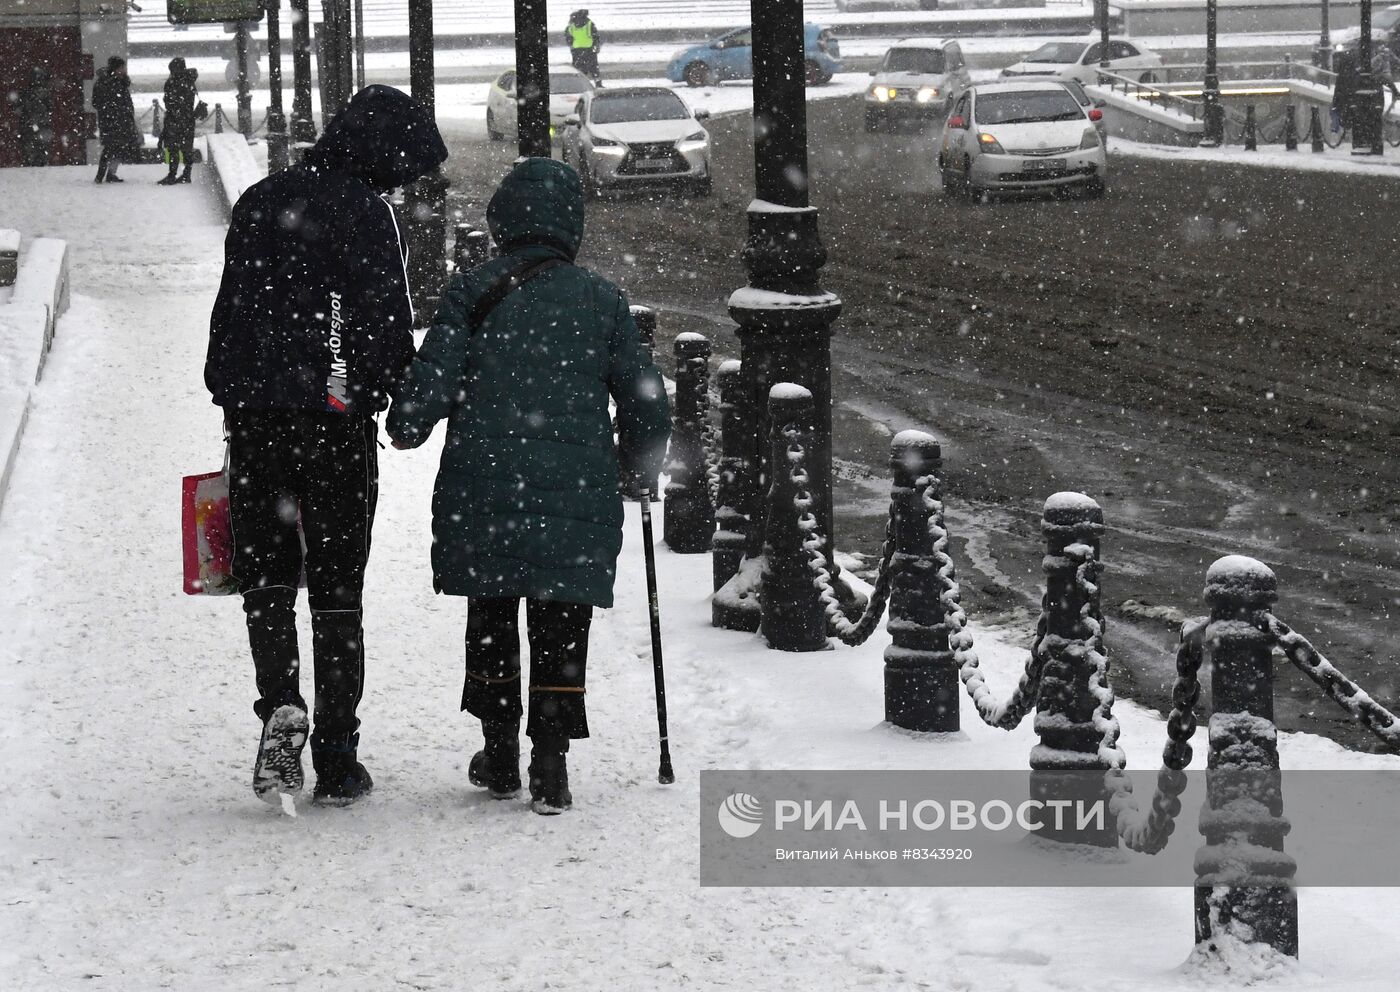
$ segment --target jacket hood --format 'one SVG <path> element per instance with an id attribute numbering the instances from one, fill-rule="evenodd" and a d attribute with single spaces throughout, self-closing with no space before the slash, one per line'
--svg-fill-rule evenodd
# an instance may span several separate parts
<path id="1" fill-rule="evenodd" d="M 584 206 L 582 185 L 574 168 L 552 159 L 530 158 L 517 163 L 503 180 L 488 205 L 487 220 L 493 238 L 504 252 L 525 246 L 538 245 L 552 248 L 571 260 L 577 255 L 584 234 Z"/>
<path id="2" fill-rule="evenodd" d="M 371 85 L 356 93 L 344 109 L 333 118 L 314 147 L 305 157 L 306 164 L 315 170 L 341 172 L 359 179 L 382 193 L 406 185 L 434 171 L 449 155 L 433 118 L 422 104 L 401 91 L 385 85 Z"/>

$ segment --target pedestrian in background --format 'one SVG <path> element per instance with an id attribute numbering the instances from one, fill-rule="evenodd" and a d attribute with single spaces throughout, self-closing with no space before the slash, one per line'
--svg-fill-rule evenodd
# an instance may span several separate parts
<path id="1" fill-rule="evenodd" d="M 573 66 L 580 72 L 587 76 L 597 85 L 602 85 L 598 56 L 601 40 L 599 32 L 591 20 L 587 9 L 579 9 L 572 13 L 570 20 L 565 30 L 565 41 L 569 48 Z"/>
<path id="2" fill-rule="evenodd" d="M 229 441 L 230 512 L 235 545 L 231 568 L 242 592 L 259 697 L 253 706 L 263 726 L 252 782 L 256 795 L 272 803 L 303 788 L 302 750 L 310 727 L 300 687 L 295 607 L 299 576 L 305 575 L 313 631 L 315 730 L 310 739 L 317 802 L 344 805 L 371 791 L 372 778 L 358 759 L 358 709 L 364 682 L 362 593 L 378 490 L 376 419 L 413 354 L 412 313 L 406 274 L 406 256 L 392 209 L 382 195 L 433 172 L 448 155 L 430 112 L 407 95 L 388 86 L 371 86 L 356 94 L 299 164 L 272 174 L 247 190 L 234 207 L 227 235 L 223 278 L 211 317 L 205 380 L 215 403 L 223 408 Z"/>
<path id="3" fill-rule="evenodd" d="M 437 592 L 468 597 L 462 708 L 480 720 L 486 746 L 471 758 L 468 780 L 502 799 L 519 792 L 521 695 L 520 605 L 525 601 L 531 655 L 526 734 L 532 741 L 528 788 L 535 812 L 553 815 L 571 806 L 565 755 L 572 740 L 590 736 L 585 711 L 585 672 L 592 611 L 611 606 L 623 515 L 619 486 L 619 458 L 626 477 L 656 479 L 669 433 L 669 409 L 663 381 L 640 337 L 625 295 L 609 281 L 573 263 L 584 234 L 583 190 L 575 170 L 551 159 L 529 158 L 514 166 L 488 204 L 487 221 L 502 256 L 453 278 L 443 304 L 392 405 L 386 427 L 397 448 L 424 444 L 438 421 L 448 420 L 444 449 L 434 494 L 432 559 Z M 618 442 L 615 452 L 608 397 L 615 402 Z"/>
<path id="4" fill-rule="evenodd" d="M 161 185 L 171 185 L 177 183 L 188 183 L 192 181 L 193 147 L 197 114 L 198 93 L 196 88 L 197 70 L 188 69 L 183 58 L 175 57 L 168 64 L 169 74 L 164 86 L 165 117 L 161 140 L 169 169 L 167 176 L 157 182 Z M 177 173 L 182 163 L 185 171 L 177 177 Z"/>
<path id="5" fill-rule="evenodd" d="M 1378 85 L 1388 88 L 1392 97 L 1391 108 L 1400 103 L 1400 91 L 1397 87 L 1395 76 L 1395 56 L 1390 46 L 1383 41 L 1376 44 L 1376 51 L 1372 61 L 1372 71 Z"/>
<path id="6" fill-rule="evenodd" d="M 21 163 L 25 166 L 47 166 L 54 134 L 53 127 L 53 97 L 50 71 L 46 66 L 36 66 L 31 69 L 29 82 L 20 98 L 19 116 L 21 127 Z"/>
<path id="7" fill-rule="evenodd" d="M 141 144 L 125 60 L 117 56 L 108 58 L 107 67 L 99 72 L 93 90 L 93 103 L 101 138 L 101 152 L 95 182 L 119 183 L 124 181 L 117 175 L 120 163 L 138 161 Z"/>

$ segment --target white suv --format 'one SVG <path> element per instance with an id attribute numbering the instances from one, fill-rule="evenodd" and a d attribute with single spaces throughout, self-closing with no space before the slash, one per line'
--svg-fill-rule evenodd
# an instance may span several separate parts
<path id="1" fill-rule="evenodd" d="M 959 45 L 956 41 L 928 38 L 911 38 L 899 41 L 886 52 L 878 69 L 871 72 L 873 79 L 865 94 L 865 126 L 867 131 L 874 131 L 887 124 L 903 120 L 927 121 L 944 118 L 956 97 L 970 85 L 970 76 Z"/>

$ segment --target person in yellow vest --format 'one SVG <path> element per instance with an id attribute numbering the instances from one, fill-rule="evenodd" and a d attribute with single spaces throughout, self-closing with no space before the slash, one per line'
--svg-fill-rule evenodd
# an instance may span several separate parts
<path id="1" fill-rule="evenodd" d="M 598 60 L 598 52 L 601 46 L 600 34 L 591 20 L 587 9 L 580 9 L 573 12 L 565 31 L 565 39 L 570 51 L 572 62 L 575 68 L 588 77 L 597 85 L 601 87 L 602 83 Z"/>

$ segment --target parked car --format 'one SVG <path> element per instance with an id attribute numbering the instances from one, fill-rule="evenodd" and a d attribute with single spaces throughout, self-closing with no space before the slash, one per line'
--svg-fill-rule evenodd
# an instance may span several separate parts
<path id="1" fill-rule="evenodd" d="M 1372 17 L 1372 34 L 1373 52 L 1378 44 L 1387 44 L 1395 56 L 1400 59 L 1400 5 L 1394 5 L 1374 10 Z M 1360 31 L 1359 27 L 1350 27 L 1331 31 L 1331 41 L 1338 47 L 1349 50 L 1354 50 L 1359 46 Z"/>
<path id="2" fill-rule="evenodd" d="M 912 38 L 899 41 L 886 52 L 878 69 L 871 71 L 873 81 L 865 95 L 865 127 L 868 132 L 897 121 L 944 119 L 957 96 L 972 83 L 958 41 L 929 38 Z"/>
<path id="3" fill-rule="evenodd" d="M 706 110 L 693 111 L 677 93 L 666 87 L 604 88 L 583 94 L 574 112 L 567 117 L 563 134 L 562 160 L 576 166 L 589 198 L 604 190 L 668 186 L 687 190 L 706 197 L 712 191 L 710 136 L 700 122 L 708 117 Z"/>
<path id="4" fill-rule="evenodd" d="M 1087 113 L 1065 87 L 1054 80 L 1029 80 L 975 85 L 958 99 L 946 124 L 938 159 L 944 190 L 951 195 L 961 194 L 975 200 L 992 191 L 1081 186 L 1088 195 L 1101 196 L 1106 190 L 1107 156 L 1092 116 L 1103 113 L 1094 107 Z"/>
<path id="5" fill-rule="evenodd" d="M 1076 80 L 1087 85 L 1096 82 L 1101 59 L 1102 42 L 1079 41 L 1050 41 L 1001 72 L 1002 78 L 1042 76 Z M 1134 42 L 1121 39 L 1110 39 L 1108 46 L 1108 71 L 1145 83 L 1158 82 L 1158 69 L 1164 64 L 1161 56 Z"/>
<path id="6" fill-rule="evenodd" d="M 491 140 L 500 141 L 507 137 L 516 138 L 518 133 L 518 111 L 517 74 L 515 70 L 509 70 L 500 74 L 493 82 L 488 93 L 487 114 L 487 131 Z M 549 71 L 550 102 L 550 114 L 552 133 L 559 132 L 565 119 L 573 110 L 582 94 L 592 92 L 594 84 L 579 71 L 566 67 L 551 67 Z"/>
<path id="7" fill-rule="evenodd" d="M 752 28 L 745 27 L 730 31 L 710 41 L 681 50 L 673 56 L 668 66 L 667 75 L 672 82 L 683 82 L 692 87 L 712 85 L 731 80 L 751 79 L 753 74 L 753 53 Z M 808 22 L 804 27 L 806 80 L 809 84 L 820 85 L 829 82 L 835 73 L 842 71 L 839 41 L 829 29 Z"/>

